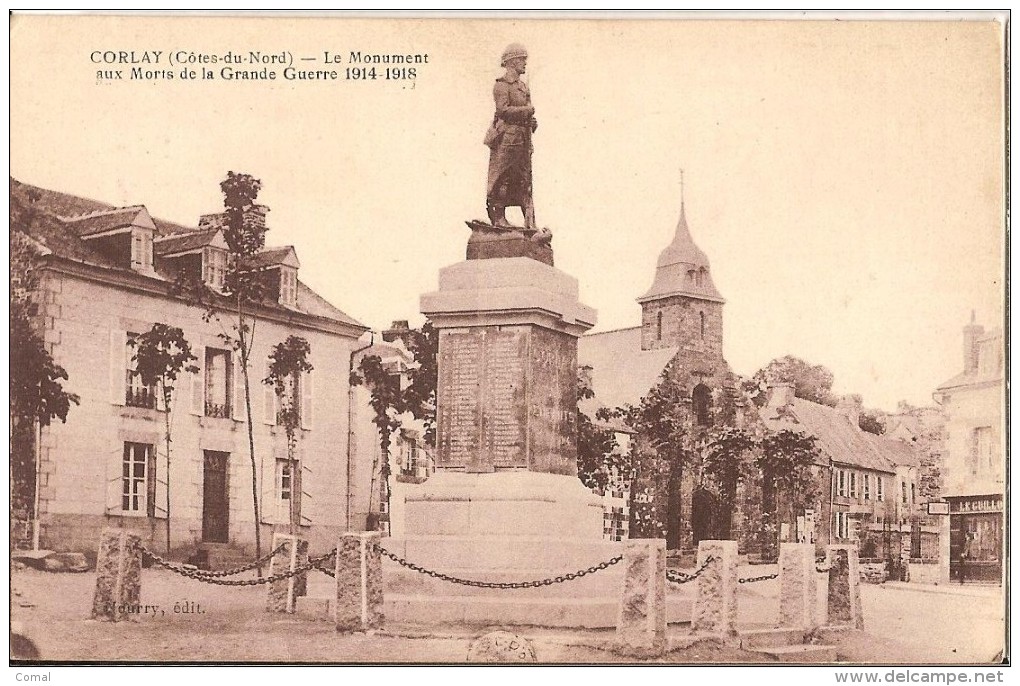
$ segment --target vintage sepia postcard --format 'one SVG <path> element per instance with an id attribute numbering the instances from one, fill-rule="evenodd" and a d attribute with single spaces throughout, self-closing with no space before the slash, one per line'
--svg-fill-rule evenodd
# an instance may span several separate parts
<path id="1" fill-rule="evenodd" d="M 792 14 L 277 14 L 12 14 L 10 18 L 10 659 L 21 680 L 45 680 L 66 664 L 606 664 L 822 665 L 839 680 L 944 681 L 946 666 L 974 681 L 1000 681 L 1008 659 L 1006 90 L 1008 13 Z"/>

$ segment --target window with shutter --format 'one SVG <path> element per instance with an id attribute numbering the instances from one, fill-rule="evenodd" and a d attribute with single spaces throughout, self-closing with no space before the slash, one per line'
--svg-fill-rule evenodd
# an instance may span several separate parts
<path id="1" fill-rule="evenodd" d="M 192 350 L 197 359 L 193 363 L 198 370 L 194 373 L 190 374 L 191 391 L 190 406 L 190 410 L 192 414 L 201 416 L 205 414 L 205 375 L 204 371 L 206 363 L 205 348 L 202 346 L 198 346 Z"/>
<path id="2" fill-rule="evenodd" d="M 300 405 L 300 415 L 302 428 L 307 429 L 312 429 L 313 425 L 314 411 L 313 413 L 314 403 L 313 371 L 309 371 L 304 373 L 301 378 L 300 387 L 301 398 Z"/>

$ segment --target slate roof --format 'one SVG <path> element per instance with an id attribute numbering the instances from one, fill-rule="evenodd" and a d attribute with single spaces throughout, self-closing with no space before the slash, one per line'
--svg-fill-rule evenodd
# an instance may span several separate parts
<path id="1" fill-rule="evenodd" d="M 81 238 L 82 225 L 90 232 L 96 232 L 95 226 L 115 224 L 129 214 L 132 220 L 145 207 L 140 205 L 123 208 L 114 208 L 104 203 L 23 184 L 12 179 L 11 193 L 27 198 L 30 191 L 40 194 L 33 206 L 39 211 L 30 233 L 31 237 L 51 252 L 53 256 L 73 262 L 130 274 L 138 279 L 150 279 L 163 283 L 175 279 L 177 274 L 157 271 L 156 275 L 148 276 L 135 272 L 112 261 L 93 245 Z M 298 308 L 286 308 L 275 303 L 263 303 L 266 308 L 298 312 L 331 320 L 363 329 L 368 329 L 298 280 Z M 204 241 L 210 232 L 199 230 L 153 218 L 157 235 L 180 235 L 183 243 Z M 158 241 L 154 243 L 154 250 L 161 251 L 168 241 Z M 91 221 L 103 216 L 99 222 Z M 95 216 L 83 218 L 84 214 Z"/>
<path id="2" fill-rule="evenodd" d="M 944 382 L 937 387 L 937 391 L 946 391 L 956 388 L 989 383 L 1001 382 L 1004 378 L 1003 371 L 1001 369 L 992 371 L 969 373 L 961 373 Z"/>
<path id="3" fill-rule="evenodd" d="M 627 404 L 636 405 L 658 381 L 665 368 L 677 353 L 680 348 L 672 347 L 654 350 L 641 351 L 641 327 L 632 327 L 582 336 L 578 343 L 578 365 L 592 367 L 592 386 L 596 397 L 580 402 L 581 409 L 591 417 L 599 407 L 615 408 Z"/>
<path id="4" fill-rule="evenodd" d="M 911 467 L 919 467 L 921 464 L 920 457 L 916 451 L 909 444 L 904 441 L 889 437 L 876 435 L 864 432 L 868 439 L 875 443 L 879 450 L 883 452 L 884 456 L 892 461 L 895 465 L 899 465 Z"/>
<path id="5" fill-rule="evenodd" d="M 266 248 L 247 260 L 249 268 L 258 269 L 274 266 L 283 262 L 294 250 L 293 246 L 284 246 L 282 247 Z"/>
<path id="6" fill-rule="evenodd" d="M 641 302 L 676 295 L 682 295 L 719 302 L 725 302 L 714 285 L 707 256 L 694 242 L 687 223 L 685 208 L 682 202 L 678 222 L 672 242 L 660 252 L 652 287 L 637 300 Z M 691 279 L 689 273 L 704 270 L 700 283 Z"/>
<path id="7" fill-rule="evenodd" d="M 895 463 L 885 445 L 872 440 L 873 436 L 854 425 L 838 409 L 795 397 L 789 405 L 779 406 L 770 403 L 761 409 L 760 415 L 767 428 L 776 432 L 787 429 L 814 436 L 826 462 L 829 457 L 838 464 L 891 473 L 895 473 Z"/>
<path id="8" fill-rule="evenodd" d="M 218 229 L 209 229 L 177 234 L 161 238 L 154 241 L 154 250 L 157 255 L 175 254 L 205 247 L 211 243 L 219 231 Z"/>

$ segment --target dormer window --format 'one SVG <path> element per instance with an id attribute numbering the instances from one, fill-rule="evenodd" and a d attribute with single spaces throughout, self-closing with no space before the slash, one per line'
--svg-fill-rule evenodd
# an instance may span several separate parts
<path id="1" fill-rule="evenodd" d="M 215 290 L 222 291 L 224 287 L 227 264 L 227 251 L 213 247 L 208 247 L 204 249 L 203 262 L 203 279 L 204 283 Z"/>
<path id="2" fill-rule="evenodd" d="M 153 232 L 142 229 L 133 229 L 131 233 L 131 269 L 138 271 L 144 271 L 151 272 L 153 269 Z"/>
<path id="3" fill-rule="evenodd" d="M 292 268 L 281 266 L 280 271 L 280 294 L 279 301 L 281 305 L 292 307 L 296 307 L 297 293 L 297 270 Z"/>

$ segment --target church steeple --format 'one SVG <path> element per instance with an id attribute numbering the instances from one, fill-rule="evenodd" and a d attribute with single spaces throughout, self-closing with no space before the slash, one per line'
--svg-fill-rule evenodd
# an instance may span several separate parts
<path id="1" fill-rule="evenodd" d="M 725 302 L 713 283 L 709 261 L 706 255 L 694 242 L 687 222 L 684 197 L 682 191 L 680 214 L 673 240 L 659 255 L 654 281 L 648 292 L 638 298 L 638 302 L 643 304 L 648 301 L 676 295 L 682 295 L 721 303 Z"/>
<path id="2" fill-rule="evenodd" d="M 680 215 L 672 242 L 660 253 L 653 282 L 650 288 L 638 301 L 642 307 L 642 349 L 646 350 L 674 347 L 698 356 L 711 366 L 722 359 L 722 311 L 724 300 L 714 285 L 707 256 L 694 242 L 688 225 L 681 171 L 681 200 Z"/>

